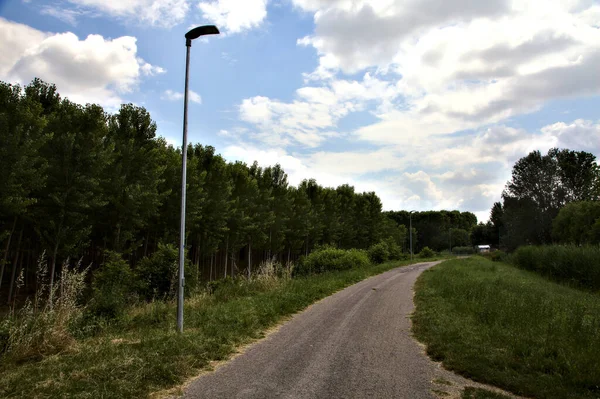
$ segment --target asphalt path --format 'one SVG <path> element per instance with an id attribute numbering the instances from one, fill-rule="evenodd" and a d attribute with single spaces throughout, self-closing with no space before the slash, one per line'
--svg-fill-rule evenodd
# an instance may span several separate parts
<path id="1" fill-rule="evenodd" d="M 413 285 L 420 273 L 440 262 L 429 262 L 394 269 L 351 286 L 313 305 L 296 315 L 268 337 L 250 346 L 244 353 L 192 382 L 184 391 L 185 398 L 434 398 L 432 381 L 436 372 L 436 365 L 429 360 L 411 334 L 410 314 L 413 310 Z"/>

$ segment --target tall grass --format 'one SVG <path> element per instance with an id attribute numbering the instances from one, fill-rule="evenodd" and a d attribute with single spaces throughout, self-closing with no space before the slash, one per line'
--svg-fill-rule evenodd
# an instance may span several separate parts
<path id="1" fill-rule="evenodd" d="M 554 280 L 571 284 L 595 291 L 600 290 L 600 247 L 594 246 L 579 247 L 575 246 L 548 245 L 546 246 L 526 246 L 518 248 L 511 257 L 512 261 L 517 267 L 539 273 Z"/>
<path id="2" fill-rule="evenodd" d="M 424 272 L 417 282 L 415 299 L 416 303 L 413 328 L 417 338 L 426 344 L 428 355 L 443 362 L 444 366 L 479 381 L 492 384 L 524 396 L 553 399 L 574 398 L 596 398 L 600 396 L 600 295 L 557 284 L 538 275 L 500 262 L 493 262 L 480 257 L 450 261 Z"/>
<path id="3" fill-rule="evenodd" d="M 19 362 L 31 359 L 39 359 L 69 349 L 75 342 L 73 328 L 82 317 L 84 308 L 79 302 L 81 295 L 86 287 L 85 280 L 89 268 L 82 271 L 80 263 L 73 267 L 69 266 L 68 261 L 63 265 L 58 282 L 52 288 L 48 283 L 48 268 L 44 254 L 38 262 L 37 273 L 37 281 L 38 287 L 33 300 L 27 300 L 24 306 L 17 311 L 13 308 L 7 318 L 3 320 L 0 329 L 0 355 L 4 358 Z"/>

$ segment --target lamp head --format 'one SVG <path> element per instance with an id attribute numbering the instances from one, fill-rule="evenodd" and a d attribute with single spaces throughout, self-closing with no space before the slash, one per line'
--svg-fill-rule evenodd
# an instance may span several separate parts
<path id="1" fill-rule="evenodd" d="M 186 42 L 186 46 L 191 46 L 191 41 L 201 36 L 206 35 L 218 34 L 220 33 L 217 27 L 213 25 L 206 25 L 204 26 L 200 26 L 193 29 L 189 31 L 185 34 Z"/>

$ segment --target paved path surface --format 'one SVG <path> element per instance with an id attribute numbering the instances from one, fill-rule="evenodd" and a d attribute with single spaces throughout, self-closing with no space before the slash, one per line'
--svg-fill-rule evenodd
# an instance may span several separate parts
<path id="1" fill-rule="evenodd" d="M 248 348 L 246 352 L 194 381 L 185 389 L 184 398 L 408 398 L 436 398 L 432 390 L 440 387 L 431 382 L 438 374 L 439 367 L 425 356 L 422 349 L 411 336 L 409 316 L 413 310 L 413 285 L 420 272 L 440 262 L 430 262 L 392 270 L 349 287 L 313 305 L 287 322 L 276 332 Z"/>

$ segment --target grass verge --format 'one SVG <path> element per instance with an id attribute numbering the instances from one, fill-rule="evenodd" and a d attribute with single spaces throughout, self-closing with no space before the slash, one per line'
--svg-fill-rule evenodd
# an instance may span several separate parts
<path id="1" fill-rule="evenodd" d="M 409 265 L 411 261 L 401 261 L 286 280 L 276 279 L 229 282 L 218 285 L 213 294 L 202 294 L 187 300 L 185 310 L 185 333 L 175 334 L 175 303 L 156 302 L 131 310 L 120 325 L 109 328 L 96 337 L 81 340 L 63 352 L 34 361 L 19 363 L 8 358 L 0 359 L 0 397 L 138 398 L 147 396 L 151 393 L 179 385 L 208 366 L 211 361 L 227 359 L 238 347 L 261 337 L 265 331 L 286 317 L 339 290 L 369 277 L 400 266 Z M 419 259 L 420 262 L 434 259 Z"/>
<path id="2" fill-rule="evenodd" d="M 461 399 L 510 399 L 508 396 L 500 394 L 484 389 L 471 387 L 468 387 L 464 389 Z"/>
<path id="3" fill-rule="evenodd" d="M 427 345 L 427 353 L 436 360 L 442 361 L 445 367 L 475 380 L 497 386 L 520 395 L 541 398 L 598 398 L 600 394 L 600 295 L 571 288 L 549 281 L 538 275 L 498 262 L 492 262 L 481 257 L 473 257 L 467 259 L 453 260 L 424 272 L 417 281 L 415 298 L 416 308 L 413 320 L 413 329 L 417 338 Z"/>

